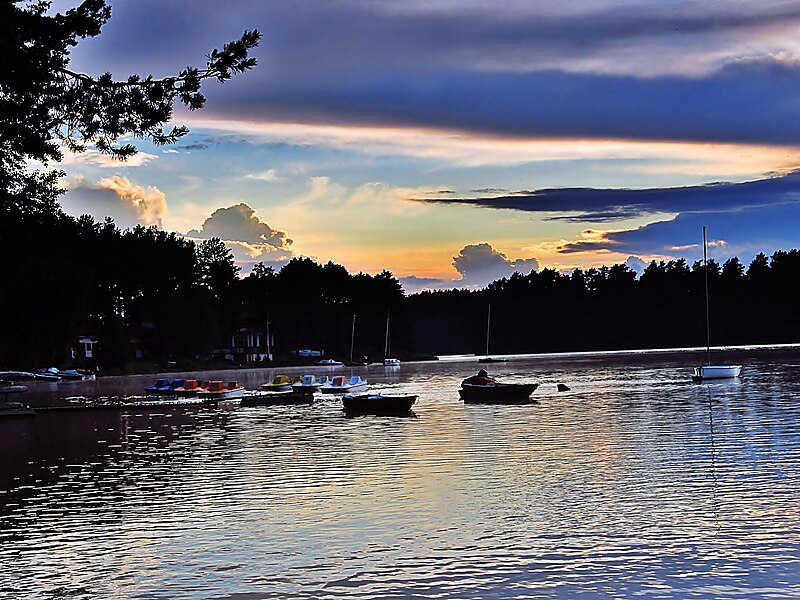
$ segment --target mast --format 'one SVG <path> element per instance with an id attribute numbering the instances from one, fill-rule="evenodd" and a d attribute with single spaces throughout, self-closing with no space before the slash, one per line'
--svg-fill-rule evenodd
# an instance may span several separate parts
<path id="1" fill-rule="evenodd" d="M 272 361 L 272 356 L 270 344 L 270 317 L 268 312 L 267 318 L 266 329 L 266 342 L 267 356 L 270 361 Z"/>
<path id="2" fill-rule="evenodd" d="M 707 349 L 707 362 L 709 366 L 711 365 L 710 354 L 710 320 L 708 284 L 707 252 L 706 230 L 706 226 L 703 226 L 703 259 L 705 282 L 705 294 L 706 316 Z"/>
<path id="3" fill-rule="evenodd" d="M 389 358 L 390 342 L 390 332 L 389 328 L 390 318 L 390 313 L 387 309 L 386 329 L 385 338 L 384 358 Z"/>
<path id="4" fill-rule="evenodd" d="M 356 314 L 354 314 L 353 317 L 352 322 L 351 339 L 350 354 L 350 358 L 349 362 L 352 364 L 353 360 L 354 338 L 356 318 Z"/>
<path id="5" fill-rule="evenodd" d="M 488 358 L 489 352 L 489 343 L 490 331 L 491 309 L 491 305 L 489 302 L 488 308 L 487 319 L 486 342 L 486 355 Z"/>

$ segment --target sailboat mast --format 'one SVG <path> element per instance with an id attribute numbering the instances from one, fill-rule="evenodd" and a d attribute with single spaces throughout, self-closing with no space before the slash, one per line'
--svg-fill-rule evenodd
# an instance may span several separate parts
<path id="1" fill-rule="evenodd" d="M 705 282 L 705 294 L 706 316 L 707 349 L 707 361 L 709 366 L 711 365 L 710 352 L 710 317 L 709 304 L 708 281 L 707 250 L 706 227 L 703 225 L 703 259 Z"/>
<path id="2" fill-rule="evenodd" d="M 385 339 L 384 358 L 389 358 L 389 353 L 390 345 L 389 340 L 390 332 L 389 334 L 390 313 L 391 312 L 387 311 L 386 328 Z"/>
<path id="3" fill-rule="evenodd" d="M 352 321 L 351 339 L 350 354 L 350 359 L 349 361 L 352 365 L 353 359 L 354 342 L 355 324 L 356 320 L 356 316 L 354 313 Z"/>
<path id="4" fill-rule="evenodd" d="M 488 358 L 489 352 L 489 343 L 490 331 L 491 309 L 491 303 L 488 307 L 487 318 L 487 322 L 486 345 L 486 355 Z"/>

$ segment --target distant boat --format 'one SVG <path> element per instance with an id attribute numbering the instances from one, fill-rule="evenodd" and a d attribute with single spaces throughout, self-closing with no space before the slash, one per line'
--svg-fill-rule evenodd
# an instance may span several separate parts
<path id="1" fill-rule="evenodd" d="M 348 379 L 344 376 L 336 376 L 321 386 L 320 391 L 327 394 L 345 394 L 355 391 L 359 391 L 367 388 L 368 382 L 359 376 L 353 376 Z"/>
<path id="2" fill-rule="evenodd" d="M 345 395 L 343 398 L 343 408 L 346 413 L 351 414 L 399 415 L 407 415 L 419 397 L 415 395 L 393 395 L 371 394 L 364 394 L 362 395 Z"/>
<path id="3" fill-rule="evenodd" d="M 3 397 L 0 401 L 0 417 L 10 417 L 33 416 L 36 412 L 24 403 L 8 400 L 9 394 L 17 394 L 27 392 L 27 386 L 15 385 L 14 380 L 16 376 L 24 376 L 20 378 L 28 378 L 29 373 L 21 372 L 6 371 L 0 373 L 0 394 Z"/>
<path id="4" fill-rule="evenodd" d="M 390 316 L 389 311 L 387 311 L 386 328 L 385 336 L 384 357 L 385 357 L 383 361 L 384 366 L 389 366 L 393 367 L 400 366 L 401 362 L 398 358 L 391 357 L 390 340 Z"/>
<path id="5" fill-rule="evenodd" d="M 302 376 L 301 380 L 291 384 L 291 390 L 296 393 L 310 393 L 312 394 L 320 390 L 321 382 L 313 375 L 307 374 Z"/>
<path id="6" fill-rule="evenodd" d="M 739 377 L 742 369 L 741 365 L 711 365 L 710 340 L 710 315 L 709 302 L 708 279 L 706 226 L 703 226 L 703 261 L 705 281 L 706 330 L 707 344 L 707 365 L 703 365 L 694 367 L 692 380 L 696 382 L 715 379 L 726 379 Z"/>
<path id="7" fill-rule="evenodd" d="M 477 362 L 482 363 L 508 362 L 505 359 L 489 357 L 490 324 L 491 326 L 491 303 L 488 307 L 487 317 L 486 340 L 486 353 L 484 357 L 479 359 Z"/>
<path id="8" fill-rule="evenodd" d="M 318 362 L 319 365 L 326 366 L 340 366 L 344 364 L 340 361 L 338 361 L 333 359 L 323 359 Z"/>
<path id="9" fill-rule="evenodd" d="M 63 378 L 58 374 L 58 369 L 51 367 L 52 368 L 37 369 L 34 375 L 35 379 L 47 381 L 59 381 Z"/>
<path id="10" fill-rule="evenodd" d="M 287 375 L 277 375 L 270 382 L 264 383 L 260 386 L 262 390 L 270 392 L 288 392 L 292 391 L 292 381 Z"/>

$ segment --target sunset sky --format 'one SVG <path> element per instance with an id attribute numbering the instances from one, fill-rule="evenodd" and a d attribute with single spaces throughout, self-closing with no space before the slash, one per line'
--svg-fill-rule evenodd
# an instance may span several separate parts
<path id="1" fill-rule="evenodd" d="M 187 65 L 202 65 L 209 51 L 253 28 L 263 32 L 255 69 L 223 85 L 206 83 L 207 106 L 199 112 L 176 111 L 176 121 L 192 130 L 177 146 L 158 148 L 139 143 L 140 153 L 125 165 L 91 151 L 65 159 L 68 191 L 61 204 L 72 214 L 112 215 L 121 227 L 151 223 L 198 239 L 215 236 L 227 240 L 244 272 L 260 261 L 279 267 L 294 255 L 344 264 L 351 272 L 391 270 L 411 293 L 421 288 L 481 285 L 498 277 L 543 266 L 564 269 L 629 261 L 634 268 L 653 259 L 700 258 L 701 225 L 709 226 L 712 256 L 721 260 L 736 254 L 747 263 L 756 252 L 797 247 L 800 224 L 800 110 L 800 4 L 796 2 L 567 0 L 562 2 L 418 0 L 375 2 L 347 0 L 274 2 L 266 1 L 111 0 L 112 18 L 98 38 L 82 41 L 73 52 L 72 68 L 92 73 L 172 75 Z M 58 1 L 53 10 L 74 5 Z"/>

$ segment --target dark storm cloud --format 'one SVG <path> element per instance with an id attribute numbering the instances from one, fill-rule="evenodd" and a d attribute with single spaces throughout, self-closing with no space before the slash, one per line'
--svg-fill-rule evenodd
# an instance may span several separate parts
<path id="1" fill-rule="evenodd" d="M 417 201 L 432 203 L 457 203 L 497 209 L 507 209 L 533 212 L 560 213 L 556 216 L 547 216 L 551 220 L 564 220 L 574 222 L 609 222 L 660 213 L 716 213 L 768 206 L 797 205 L 800 200 L 800 172 L 784 176 L 742 183 L 718 183 L 696 186 L 644 189 L 614 189 L 568 188 L 517 192 L 511 195 L 471 198 L 428 198 Z"/>
<path id="2" fill-rule="evenodd" d="M 561 10 L 523 3 L 472 3 L 467 7 L 452 3 L 279 2 L 117 2 L 106 33 L 75 53 L 89 70 L 152 71 L 163 74 L 199 60 L 211 48 L 238 36 L 244 28 L 259 28 L 266 34 L 257 52 L 259 67 L 223 86 L 210 86 L 206 116 L 329 123 L 376 124 L 460 129 L 513 136 L 602 137 L 794 143 L 800 136 L 800 104 L 796 100 L 798 66 L 789 55 L 748 56 L 744 53 L 775 32 L 785 32 L 800 23 L 800 4 L 785 2 L 753 5 L 688 2 L 679 6 L 638 3 L 588 2 Z"/>

